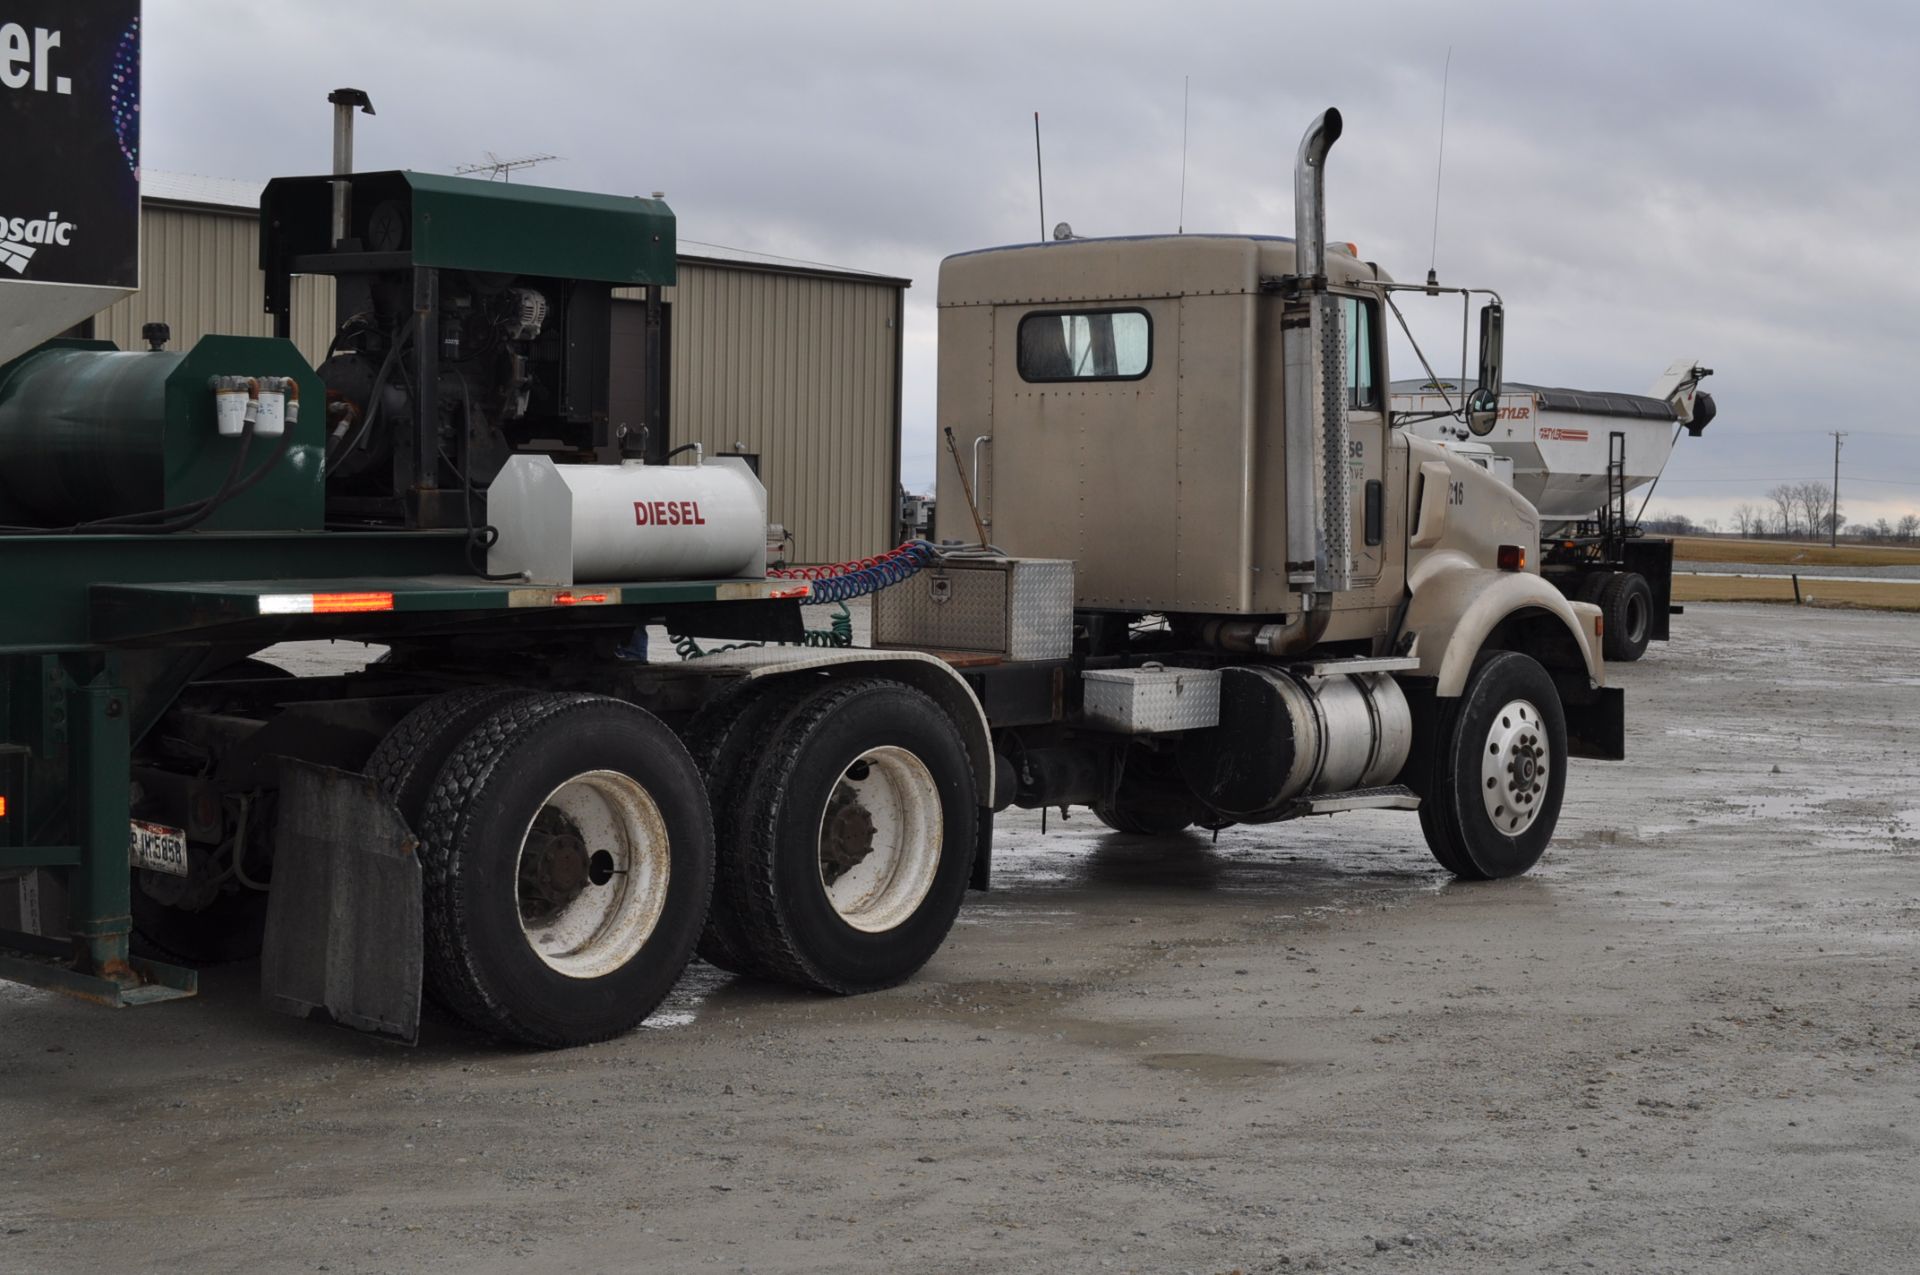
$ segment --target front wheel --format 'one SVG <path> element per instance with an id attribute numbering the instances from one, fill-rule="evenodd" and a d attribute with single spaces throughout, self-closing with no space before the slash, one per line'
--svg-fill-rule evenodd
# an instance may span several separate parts
<path id="1" fill-rule="evenodd" d="M 1567 749 L 1565 721 L 1557 690 L 1546 671 L 1531 657 L 1516 652 L 1491 652 L 1480 657 L 1460 699 L 1449 706 L 1441 701 L 1436 762 L 1423 795 L 1419 818 L 1432 853 L 1444 868 L 1463 879 L 1495 879 L 1523 874 L 1538 861 L 1551 838 L 1564 794 Z"/>

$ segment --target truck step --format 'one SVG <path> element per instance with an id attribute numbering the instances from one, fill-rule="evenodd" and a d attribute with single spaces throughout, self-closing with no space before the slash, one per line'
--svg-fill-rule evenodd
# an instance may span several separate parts
<path id="1" fill-rule="evenodd" d="M 1300 815 L 1327 814 L 1343 811 L 1370 809 L 1387 809 L 1410 810 L 1417 809 L 1420 804 L 1420 797 L 1406 786 L 1397 784 L 1364 788 L 1303 798 L 1293 803 L 1295 813 Z"/>
<path id="2" fill-rule="evenodd" d="M 1415 656 L 1378 656 L 1334 658 L 1288 664 L 1289 670 L 1301 675 L 1319 677 L 1376 672 L 1409 671 L 1420 667 L 1420 659 Z"/>

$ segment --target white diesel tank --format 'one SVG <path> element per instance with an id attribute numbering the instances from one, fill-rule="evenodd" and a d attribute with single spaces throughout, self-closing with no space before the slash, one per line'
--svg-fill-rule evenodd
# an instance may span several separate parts
<path id="1" fill-rule="evenodd" d="M 682 465 L 653 465 L 631 460 L 615 464 L 559 465 L 545 455 L 513 455 L 488 488 L 488 521 L 499 533 L 487 556 L 489 574 L 523 573 L 530 584 L 555 585 L 600 582 L 764 577 L 766 565 L 766 493 L 746 461 L 728 456 Z"/>

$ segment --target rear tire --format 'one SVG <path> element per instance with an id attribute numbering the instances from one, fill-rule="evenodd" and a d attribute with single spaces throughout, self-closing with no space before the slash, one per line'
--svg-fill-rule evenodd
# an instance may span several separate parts
<path id="1" fill-rule="evenodd" d="M 760 975 L 825 992 L 851 994 L 893 986 L 911 976 L 936 952 L 952 925 L 970 880 L 980 810 L 965 742 L 950 717 L 923 692 L 886 680 L 861 680 L 829 684 L 798 703 L 760 743 L 761 757 L 741 795 L 737 831 L 719 848 L 719 874 L 746 957 Z"/>
<path id="2" fill-rule="evenodd" d="M 1651 638 L 1653 601 L 1651 587 L 1642 575 L 1630 572 L 1612 574 L 1596 598 L 1604 617 L 1603 651 L 1607 659 L 1622 662 L 1638 661 L 1645 652 Z"/>
<path id="3" fill-rule="evenodd" d="M 691 957 L 712 889 L 712 837 L 706 795 L 694 764 L 674 734 L 651 714 L 622 702 L 596 696 L 537 694 L 512 699 L 481 719 L 451 753 L 431 787 L 419 824 L 424 887 L 427 982 L 439 1002 L 475 1027 L 508 1040 L 543 1047 L 567 1047 L 610 1038 L 637 1026 L 669 992 Z"/>
<path id="4" fill-rule="evenodd" d="M 1483 880 L 1510 877 L 1526 872 L 1539 860 L 1553 834 L 1564 793 L 1568 753 L 1563 709 L 1551 678 L 1532 657 L 1513 652 L 1483 653 L 1457 702 L 1439 701 L 1438 756 L 1419 810 L 1421 826 L 1435 859 L 1458 878 Z"/>
<path id="5" fill-rule="evenodd" d="M 742 825 L 747 790 L 755 771 L 755 758 L 780 722 L 803 700 L 821 688 L 812 678 L 780 680 L 771 685 L 744 683 L 731 688 L 702 709 L 687 731 L 684 741 L 707 786 L 717 857 L 725 857 L 746 835 Z M 738 976 L 771 977 L 756 961 L 740 921 L 742 905 L 735 888 L 739 874 L 717 872 L 712 902 L 697 951 L 701 959 Z"/>
<path id="6" fill-rule="evenodd" d="M 382 738 L 363 770 L 397 806 L 409 828 L 418 831 L 420 817 L 431 788 L 447 758 L 477 723 L 510 700 L 534 693 L 521 687 L 483 686 L 455 690 L 436 695 L 413 708 Z"/>

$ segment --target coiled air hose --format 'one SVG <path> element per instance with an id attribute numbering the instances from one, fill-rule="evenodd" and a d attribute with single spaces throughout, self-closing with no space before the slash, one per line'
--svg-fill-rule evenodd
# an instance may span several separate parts
<path id="1" fill-rule="evenodd" d="M 940 560 L 943 552 L 929 541 L 913 540 L 878 556 L 824 566 L 768 569 L 769 578 L 804 580 L 811 584 L 811 602 L 839 604 L 837 613 L 830 618 L 828 628 L 805 631 L 803 645 L 816 648 L 844 648 L 853 646 L 851 614 L 845 603 L 907 579 Z M 707 650 L 692 637 L 669 633 L 677 656 L 685 661 L 724 651 L 762 646 L 760 642 L 735 643 Z"/>

